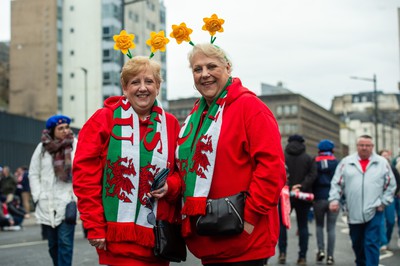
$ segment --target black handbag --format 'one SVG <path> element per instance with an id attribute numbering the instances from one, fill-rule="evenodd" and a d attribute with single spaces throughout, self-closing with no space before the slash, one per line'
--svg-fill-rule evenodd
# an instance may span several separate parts
<path id="1" fill-rule="evenodd" d="M 245 199 L 248 192 L 241 192 L 237 194 L 232 196 L 215 199 L 207 199 L 206 212 L 205 216 L 201 216 L 197 219 L 196 226 L 196 230 L 199 235 L 206 236 L 228 235 L 232 235 L 239 234 L 243 231 L 244 227 L 244 213 Z"/>
<path id="2" fill-rule="evenodd" d="M 181 233 L 181 224 L 170 223 L 167 221 L 157 220 L 154 228 L 155 242 L 154 253 L 156 257 L 162 258 L 170 261 L 177 262 L 186 261 L 187 252 L 186 245 Z"/>
<path id="3" fill-rule="evenodd" d="M 67 224 L 71 224 L 75 225 L 76 224 L 77 214 L 77 207 L 76 202 L 72 200 L 72 201 L 67 204 L 66 206 L 65 217 L 65 221 Z"/>

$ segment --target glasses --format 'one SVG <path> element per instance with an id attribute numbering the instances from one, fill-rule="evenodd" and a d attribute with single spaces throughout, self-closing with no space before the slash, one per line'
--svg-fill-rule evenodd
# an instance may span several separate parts
<path id="1" fill-rule="evenodd" d="M 358 147 L 367 147 L 368 148 L 373 146 L 373 144 L 357 144 Z"/>
<path id="2" fill-rule="evenodd" d="M 148 223 L 154 226 L 156 226 L 156 219 L 155 215 L 153 211 L 154 203 L 154 198 L 148 198 L 147 202 L 150 207 L 147 207 L 150 209 L 150 213 L 147 215 L 147 219 Z"/>

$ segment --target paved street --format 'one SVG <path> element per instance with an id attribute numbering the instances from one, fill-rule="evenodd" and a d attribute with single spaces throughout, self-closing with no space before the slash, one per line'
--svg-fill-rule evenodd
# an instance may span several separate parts
<path id="1" fill-rule="evenodd" d="M 51 266 L 52 263 L 47 251 L 47 241 L 42 241 L 40 234 L 40 227 L 35 224 L 35 219 L 31 218 L 25 222 L 24 230 L 15 232 L 5 231 L 0 232 L 0 265 L 15 266 L 28 266 L 30 265 Z M 349 239 L 347 225 L 339 218 L 337 226 L 337 239 L 335 257 L 336 264 L 341 266 L 354 265 L 354 257 Z M 87 242 L 83 237 L 81 226 L 77 224 L 75 238 L 73 265 L 91 266 L 98 265 L 97 255 L 95 251 Z M 382 254 L 380 264 L 383 266 L 395 266 L 399 265 L 400 257 L 400 250 L 397 246 L 398 235 L 393 233 L 393 238 L 389 246 L 391 251 Z M 296 265 L 297 255 L 297 244 L 296 227 L 294 218 L 292 215 L 292 228 L 288 231 L 289 240 L 287 266 Z M 324 264 L 315 264 L 316 245 L 315 240 L 315 224 L 311 223 L 309 228 L 311 234 L 309 244 L 309 250 L 307 258 L 308 265 L 326 265 Z M 190 255 L 185 263 L 171 263 L 171 266 L 194 266 L 201 265 L 199 260 Z M 269 265 L 277 265 L 277 255 L 269 260 Z M 398 232 L 396 225 L 394 232 Z"/>

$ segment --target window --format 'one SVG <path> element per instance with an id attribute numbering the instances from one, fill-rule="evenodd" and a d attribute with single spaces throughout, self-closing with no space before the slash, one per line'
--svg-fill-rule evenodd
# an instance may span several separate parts
<path id="1" fill-rule="evenodd" d="M 111 54 L 110 50 L 106 49 L 104 50 L 103 51 L 103 61 L 107 62 L 111 61 L 112 57 L 111 59 Z"/>
<path id="2" fill-rule="evenodd" d="M 283 111 L 282 113 L 282 106 L 277 106 L 276 112 L 278 116 L 279 114 L 279 116 L 282 115 Z"/>
<path id="3" fill-rule="evenodd" d="M 74 28 L 70 28 L 70 33 L 74 33 Z"/>
<path id="4" fill-rule="evenodd" d="M 74 6 L 70 6 L 70 11 L 74 11 Z"/>
<path id="5" fill-rule="evenodd" d="M 291 110 L 290 106 L 286 105 L 284 107 L 284 115 L 290 115 L 291 114 Z"/>
<path id="6" fill-rule="evenodd" d="M 296 115 L 298 112 L 298 106 L 296 105 L 291 105 L 291 113 L 292 115 Z"/>
<path id="7" fill-rule="evenodd" d="M 111 31 L 110 27 L 104 27 L 102 28 L 103 34 L 103 38 L 106 37 L 111 37 Z"/>
<path id="8" fill-rule="evenodd" d="M 72 49 L 70 52 L 71 57 L 72 56 L 74 55 L 74 51 Z"/>
<path id="9" fill-rule="evenodd" d="M 70 77 L 73 78 L 74 78 L 74 73 L 70 73 Z"/>

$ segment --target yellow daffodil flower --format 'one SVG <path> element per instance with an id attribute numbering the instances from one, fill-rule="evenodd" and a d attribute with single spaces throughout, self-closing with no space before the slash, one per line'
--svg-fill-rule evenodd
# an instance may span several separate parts
<path id="1" fill-rule="evenodd" d="M 204 23 L 205 23 L 203 27 L 202 26 L 202 30 L 209 31 L 210 35 L 213 36 L 217 33 L 215 32 L 222 32 L 224 31 L 222 25 L 223 25 L 225 21 L 223 19 L 219 19 L 217 15 L 215 14 L 214 14 L 210 17 L 212 18 L 203 18 Z"/>
<path id="2" fill-rule="evenodd" d="M 151 53 L 150 58 L 152 57 L 157 50 L 159 50 L 163 52 L 165 52 L 166 48 L 166 46 L 169 42 L 169 39 L 165 37 L 164 38 L 165 34 L 164 31 L 161 31 L 157 33 L 155 32 L 151 32 L 150 35 L 150 40 L 149 38 L 146 42 L 147 45 L 151 47 Z"/>
<path id="3" fill-rule="evenodd" d="M 132 56 L 129 50 L 130 49 L 134 49 L 135 47 L 135 45 L 133 41 L 135 37 L 135 35 L 133 34 L 128 34 L 125 30 L 121 30 L 120 34 L 118 35 L 114 35 L 113 38 L 114 42 L 115 40 L 114 49 L 117 50 L 122 50 L 120 51 L 124 54 L 127 54 L 129 58 L 132 58 Z"/>
<path id="4" fill-rule="evenodd" d="M 179 25 L 172 25 L 172 31 L 170 35 L 170 37 L 175 38 L 177 43 L 180 44 L 184 41 L 191 43 L 193 45 L 190 38 L 190 34 L 194 31 L 192 29 L 188 28 L 184 22 L 183 22 Z"/>

